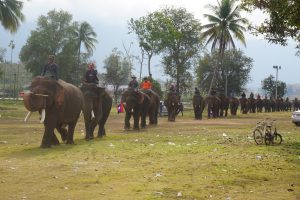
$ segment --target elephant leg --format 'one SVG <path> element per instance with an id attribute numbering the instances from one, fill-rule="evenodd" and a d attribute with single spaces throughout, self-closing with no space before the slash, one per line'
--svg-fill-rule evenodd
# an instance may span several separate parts
<path id="1" fill-rule="evenodd" d="M 56 122 L 55 117 L 51 117 L 51 114 L 48 118 L 47 116 L 44 122 L 44 128 L 45 128 L 43 136 L 41 145 L 39 146 L 42 148 L 50 148 L 53 141 L 54 143 L 55 141 L 55 137 L 57 141 L 58 141 L 55 135 L 54 134 L 54 130 Z"/>
<path id="2" fill-rule="evenodd" d="M 65 142 L 66 142 L 67 138 L 67 129 L 61 124 L 59 124 L 56 128 L 59 133 L 60 133 L 62 141 Z"/>
<path id="3" fill-rule="evenodd" d="M 133 115 L 134 119 L 134 124 L 133 129 L 135 130 L 139 130 L 139 116 L 140 118 L 139 113 L 140 112 L 134 111 L 134 115 L 133 113 L 134 117 Z M 145 126 L 143 127 L 143 123 L 142 125 L 143 129 Z M 144 122 L 140 122 L 142 123 Z"/>
<path id="4" fill-rule="evenodd" d="M 106 132 L 104 126 L 100 126 L 99 124 L 99 128 L 97 137 L 102 138 L 104 136 L 106 136 Z"/>
<path id="5" fill-rule="evenodd" d="M 59 141 L 55 134 L 53 133 L 51 137 L 51 145 L 59 145 Z"/>
<path id="6" fill-rule="evenodd" d="M 94 138 L 94 133 L 93 135 L 96 125 L 97 125 L 97 121 L 95 117 L 94 119 L 90 121 L 88 128 L 88 133 L 86 137 L 88 137 L 85 139 L 89 140 Z"/>
<path id="7" fill-rule="evenodd" d="M 125 120 L 125 124 L 124 129 L 128 130 L 129 128 L 130 130 L 130 123 L 131 113 L 127 112 L 126 111 Z"/>
<path id="8" fill-rule="evenodd" d="M 72 122 L 68 124 L 68 131 L 66 144 L 74 144 L 73 135 L 74 137 L 74 132 L 77 121 L 73 122 Z"/>

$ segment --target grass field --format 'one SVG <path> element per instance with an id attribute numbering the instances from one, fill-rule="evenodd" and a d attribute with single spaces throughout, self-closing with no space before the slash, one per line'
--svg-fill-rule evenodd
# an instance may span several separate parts
<path id="1" fill-rule="evenodd" d="M 300 200 L 300 128 L 291 123 L 290 118 L 291 112 L 250 114 L 218 119 L 204 119 L 200 121 L 195 121 L 191 110 L 185 111 L 183 117 L 178 116 L 175 123 L 168 122 L 166 117 L 159 118 L 159 124 L 140 131 L 123 131 L 124 119 L 124 114 L 116 114 L 114 108 L 107 124 L 107 134 L 106 138 L 89 141 L 84 140 L 84 129 L 83 118 L 80 119 L 75 131 L 75 145 L 67 145 L 63 144 L 47 149 L 39 148 L 43 131 L 43 125 L 39 123 L 38 114 L 33 114 L 28 123 L 22 122 L 27 112 L 21 102 L 0 102 L 0 200 L 28 199 L 32 200 L 51 199 L 62 200 L 102 199 L 106 200 L 113 199 L 128 200 L 143 199 L 181 199 L 196 200 L 207 199 L 238 200 L 265 200 Z M 284 143 L 278 146 L 255 145 L 252 136 L 252 130 L 257 122 L 267 117 L 276 119 L 279 132 L 283 135 Z"/>

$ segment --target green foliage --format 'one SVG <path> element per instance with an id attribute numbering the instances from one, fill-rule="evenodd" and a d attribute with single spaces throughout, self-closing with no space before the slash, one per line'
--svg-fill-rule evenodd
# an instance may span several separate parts
<path id="1" fill-rule="evenodd" d="M 282 0 L 278 1 L 272 0 L 273 1 L 265 0 L 242 0 L 245 9 L 250 12 L 256 9 L 262 10 L 262 11 L 269 16 L 258 26 L 251 26 L 250 29 L 255 34 L 263 34 L 266 40 L 270 42 L 283 45 L 287 45 L 287 39 L 290 37 L 297 41 L 298 41 L 298 48 L 300 48 L 300 19 L 299 15 L 300 5 L 300 0 Z"/>
<path id="2" fill-rule="evenodd" d="M 40 74 L 43 66 L 46 64 L 48 55 L 51 54 L 55 55 L 55 61 L 59 66 L 59 78 L 63 79 L 68 82 L 72 83 L 76 85 L 80 82 L 80 79 L 73 73 L 78 71 L 81 74 L 83 74 L 85 70 L 85 65 L 87 61 L 91 54 L 86 54 L 80 55 L 82 60 L 78 70 L 76 59 L 78 55 L 78 38 L 75 37 L 76 28 L 78 23 L 72 21 L 72 15 L 66 12 L 62 11 L 58 11 L 52 10 L 45 16 L 40 16 L 37 25 L 37 29 L 31 32 L 31 34 L 27 40 L 26 44 L 22 48 L 20 54 L 20 60 L 24 63 L 27 70 L 29 71 L 35 76 Z"/>
<path id="3" fill-rule="evenodd" d="M 151 78 L 151 82 L 153 86 L 152 90 L 153 88 L 153 92 L 154 91 L 158 94 L 160 98 L 163 98 L 163 94 L 160 83 L 156 80 L 152 79 Z"/>
<path id="4" fill-rule="evenodd" d="M 20 26 L 20 22 L 24 20 L 24 16 L 21 11 L 23 7 L 23 2 L 18 0 L 1 0 L 0 3 L 0 21 L 3 27 L 13 33 L 14 32 L 16 32 L 18 27 Z"/>
<path id="5" fill-rule="evenodd" d="M 186 88 L 191 86 L 189 84 L 192 77 L 189 71 L 192 66 L 192 59 L 198 54 L 201 49 L 200 32 L 201 32 L 200 23 L 196 20 L 192 14 L 188 12 L 185 8 L 169 8 L 167 7 L 157 12 L 162 13 L 163 17 L 160 22 L 162 31 L 161 35 L 162 47 L 163 47 L 162 64 L 164 65 L 164 69 L 165 73 L 169 75 L 172 79 L 176 81 L 176 87 L 178 91 L 182 92 L 186 91 Z"/>
<path id="6" fill-rule="evenodd" d="M 221 0 L 221 2 L 218 6 L 208 5 L 211 10 L 212 14 L 207 14 L 203 15 L 209 19 L 209 23 L 201 27 L 206 30 L 202 34 L 202 38 L 206 39 L 206 46 L 210 43 L 212 44 L 211 49 L 212 52 L 218 50 L 219 55 L 218 62 L 223 63 L 223 57 L 225 50 L 231 48 L 229 47 L 235 48 L 235 44 L 233 38 L 233 36 L 243 43 L 245 46 L 245 38 L 243 32 L 247 29 L 243 26 L 249 22 L 246 19 L 241 17 L 240 14 L 241 10 L 240 6 L 235 6 L 236 0 Z M 215 78 L 217 75 L 219 65 L 215 65 L 214 68 L 215 68 L 212 76 L 211 83 L 209 89 L 209 93 L 215 83 Z M 225 85 L 225 92 L 227 91 L 227 87 Z"/>
<path id="7" fill-rule="evenodd" d="M 266 92 L 271 98 L 275 99 L 276 93 L 276 81 L 274 76 L 272 75 L 268 76 L 270 77 L 264 79 L 262 82 L 262 89 L 266 91 Z M 287 90 L 286 83 L 281 81 L 277 81 L 277 97 L 280 98 L 281 98 L 286 94 Z"/>
<path id="8" fill-rule="evenodd" d="M 117 102 L 119 96 L 121 91 L 119 89 L 120 86 L 125 84 L 126 86 L 129 82 L 128 77 L 129 79 L 130 74 L 130 64 L 127 59 L 123 56 L 122 52 L 118 51 L 116 47 L 109 56 L 104 61 L 105 65 L 104 68 L 106 69 L 106 73 L 103 73 L 104 80 L 106 84 L 110 84 L 113 85 L 114 89 L 114 94 L 115 102 Z"/>
<path id="9" fill-rule="evenodd" d="M 134 33 L 136 34 L 138 39 L 139 45 L 142 51 L 146 53 L 148 58 L 148 71 L 150 77 L 151 75 L 151 60 L 153 56 L 154 55 L 158 54 L 161 50 L 161 39 L 160 35 L 161 33 L 159 28 L 160 26 L 162 15 L 158 12 L 154 12 L 135 20 L 132 17 L 128 23 L 129 33 Z"/>
<path id="10" fill-rule="evenodd" d="M 224 89 L 226 78 L 226 74 L 228 74 L 228 95 L 233 94 L 231 95 L 236 95 L 241 93 L 249 80 L 250 80 L 250 72 L 252 67 L 253 61 L 252 59 L 244 55 L 244 53 L 240 50 L 231 50 L 229 51 L 225 51 L 223 59 L 223 63 L 222 68 L 219 68 L 216 79 L 216 87 L 217 89 L 225 91 L 225 87 Z M 197 85 L 203 93 L 208 93 L 214 69 L 217 64 L 218 56 L 219 56 L 217 52 L 214 52 L 210 54 L 206 53 L 204 56 L 200 57 L 198 65 L 196 66 L 195 71 L 197 78 Z"/>

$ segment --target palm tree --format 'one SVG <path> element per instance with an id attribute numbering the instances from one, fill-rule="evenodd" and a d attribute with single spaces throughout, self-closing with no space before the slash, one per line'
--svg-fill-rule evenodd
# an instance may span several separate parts
<path id="1" fill-rule="evenodd" d="M 221 4 L 218 0 L 218 6 L 208 5 L 211 10 L 213 14 L 204 14 L 204 17 L 208 17 L 209 23 L 201 27 L 205 30 L 202 34 L 202 38 L 208 38 L 206 42 L 206 47 L 210 43 L 212 43 L 211 50 L 212 52 L 218 49 L 219 59 L 217 65 L 214 70 L 209 90 L 209 94 L 212 88 L 215 81 L 216 75 L 219 65 L 222 65 L 224 52 L 226 49 L 230 49 L 230 47 L 235 48 L 235 43 L 234 43 L 232 35 L 240 41 L 246 46 L 243 31 L 246 31 L 246 28 L 242 25 L 246 25 L 248 22 L 246 18 L 241 18 L 240 14 L 241 8 L 235 5 L 236 0 L 221 0 Z M 227 74 L 226 76 L 225 91 L 225 95 L 227 95 Z"/>
<path id="2" fill-rule="evenodd" d="M 98 42 L 96 38 L 97 36 L 92 27 L 86 22 L 82 22 L 81 24 L 77 24 L 76 27 L 75 35 L 75 39 L 77 42 L 77 51 L 78 49 L 77 60 L 78 69 L 79 71 L 80 62 L 81 48 L 82 44 L 83 44 L 88 53 L 92 54 L 93 53 L 93 49 L 95 49 L 95 45 L 94 44 Z M 78 76 L 78 73 L 77 74 Z"/>
<path id="3" fill-rule="evenodd" d="M 20 24 L 20 22 L 24 20 L 24 16 L 21 12 L 21 11 L 23 7 L 23 2 L 22 2 L 18 0 L 0 0 L 0 20 L 3 27 L 11 32 L 16 32 Z"/>

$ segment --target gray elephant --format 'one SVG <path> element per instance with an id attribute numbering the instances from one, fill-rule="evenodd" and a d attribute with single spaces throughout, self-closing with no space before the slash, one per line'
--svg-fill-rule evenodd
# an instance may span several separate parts
<path id="1" fill-rule="evenodd" d="M 63 141 L 66 141 L 67 144 L 72 144 L 75 142 L 73 140 L 74 130 L 80 114 L 82 108 L 83 102 L 83 97 L 82 93 L 79 88 L 71 84 L 67 83 L 62 80 L 57 81 L 53 79 L 39 76 L 34 78 L 31 84 L 29 93 L 24 94 L 23 98 L 25 107 L 29 112 L 24 120 L 26 121 L 28 120 L 32 112 L 38 111 L 41 115 L 41 123 L 44 123 L 45 128 L 43 137 L 42 142 L 40 147 L 45 148 L 51 147 L 51 145 L 55 145 L 59 144 L 59 140 L 57 138 L 54 133 L 55 128 L 61 135 Z M 68 130 L 64 127 L 68 126 Z"/>
<path id="2" fill-rule="evenodd" d="M 219 117 L 219 113 L 221 102 L 221 101 L 217 95 L 208 95 L 205 99 L 205 101 L 207 105 L 208 114 L 208 118 L 217 118 Z"/>
<path id="3" fill-rule="evenodd" d="M 194 111 L 195 119 L 200 120 L 202 119 L 202 114 L 205 107 L 205 103 L 204 99 L 200 94 L 200 93 L 198 94 L 194 94 L 192 102 L 193 103 L 193 107 Z"/>
<path id="4" fill-rule="evenodd" d="M 133 129 L 138 130 L 139 130 L 140 126 L 139 124 L 140 122 L 140 116 L 141 118 L 141 127 L 144 128 L 146 127 L 146 118 L 148 114 L 150 109 L 153 105 L 153 102 L 150 97 L 146 94 L 142 92 L 129 89 L 125 91 L 122 95 L 121 100 L 124 106 L 125 110 L 125 124 L 124 128 L 127 130 L 130 129 L 130 120 L 133 115 L 134 120 L 134 124 Z"/>
<path id="5" fill-rule="evenodd" d="M 83 112 L 84 116 L 86 136 L 85 137 L 86 141 L 94 138 L 94 131 L 97 125 L 99 126 L 97 137 L 102 137 L 106 135 L 105 126 L 105 124 L 107 120 L 111 110 L 112 104 L 112 99 L 110 95 L 105 91 L 105 88 L 99 87 L 97 85 L 84 83 L 80 88 L 83 94 L 84 98 Z"/>
<path id="6" fill-rule="evenodd" d="M 165 107 L 166 106 L 168 113 L 168 121 L 174 122 L 176 117 L 178 113 L 177 111 L 179 110 L 180 106 L 180 96 L 176 94 L 178 93 L 172 92 L 171 92 L 167 94 L 167 98 L 164 102 Z"/>

